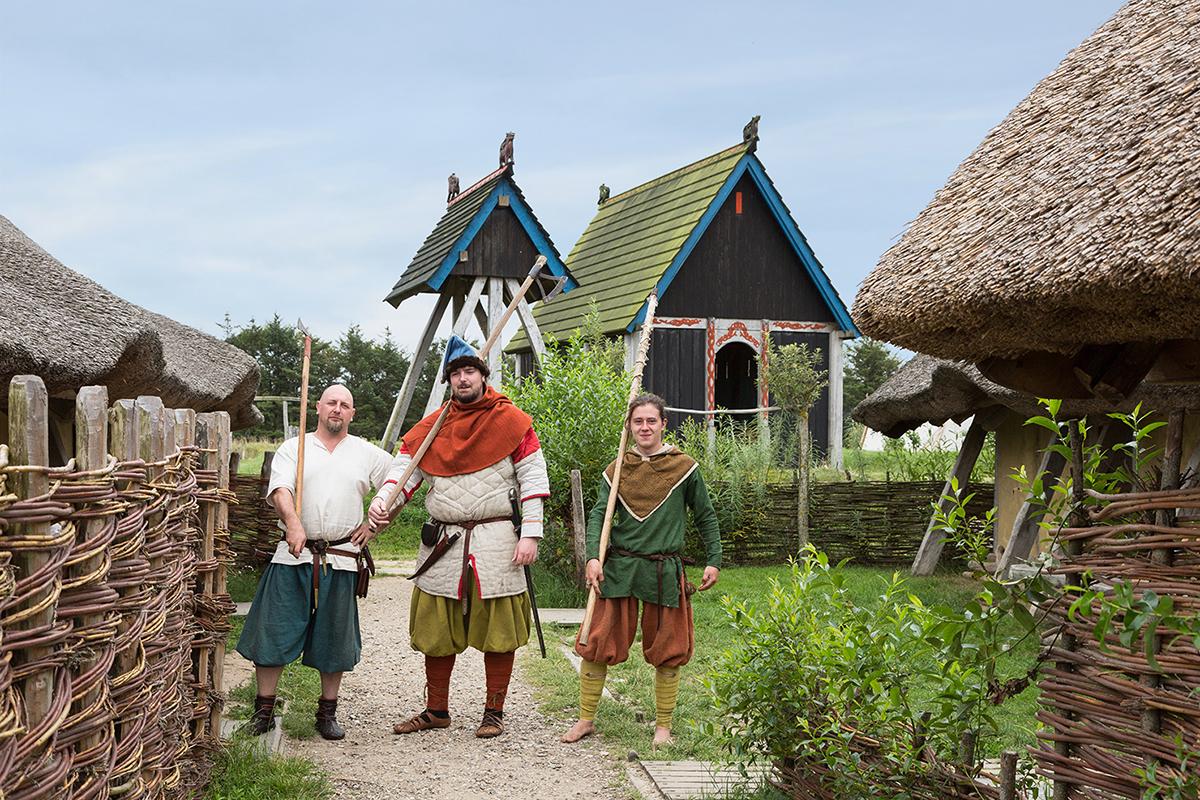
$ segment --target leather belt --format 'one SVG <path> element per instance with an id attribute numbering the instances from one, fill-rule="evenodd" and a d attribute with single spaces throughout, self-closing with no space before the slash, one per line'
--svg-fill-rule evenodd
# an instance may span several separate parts
<path id="1" fill-rule="evenodd" d="M 313 559 L 313 608 L 316 609 L 318 604 L 318 594 L 320 575 L 323 567 L 327 562 L 327 555 L 334 555 L 354 558 L 356 563 L 357 571 L 361 572 L 364 555 L 368 561 L 370 570 L 374 573 L 374 563 L 365 547 L 362 552 L 335 549 L 340 546 L 351 542 L 350 536 L 341 539 L 332 541 L 306 539 L 304 546 L 311 551 Z"/>
<path id="2" fill-rule="evenodd" d="M 657 562 L 657 584 L 658 628 L 661 629 L 663 583 L 663 565 L 666 560 L 677 559 L 681 562 L 681 574 L 680 599 L 681 607 L 685 600 L 682 578 L 683 565 L 692 565 L 696 563 L 694 558 L 684 556 L 680 553 L 656 554 L 639 554 L 613 547 L 610 551 L 622 556 L 643 559 Z"/>
<path id="3" fill-rule="evenodd" d="M 465 532 L 463 539 L 463 555 L 460 575 L 461 609 L 463 616 L 467 616 L 469 605 L 469 598 L 466 588 L 466 576 L 470 558 L 470 540 L 473 529 L 480 525 L 496 522 L 511 522 L 511 518 L 507 515 L 479 520 L 472 520 L 453 522 L 449 522 L 433 519 L 442 526 L 448 525 L 463 528 Z"/>

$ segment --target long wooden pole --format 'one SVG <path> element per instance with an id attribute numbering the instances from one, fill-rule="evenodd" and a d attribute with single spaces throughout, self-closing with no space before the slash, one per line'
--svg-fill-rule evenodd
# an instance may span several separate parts
<path id="1" fill-rule="evenodd" d="M 629 425 L 627 421 L 623 421 L 622 430 L 603 522 L 599 546 L 599 559 L 602 567 L 604 563 L 614 515 L 623 460 L 628 438 Z M 646 315 L 643 324 L 639 342 L 629 396 L 626 406 L 626 413 L 628 413 L 628 406 L 640 392 L 642 375 L 647 358 L 653 325 L 653 321 L 658 299 L 656 286 L 648 298 Z M 580 645 L 587 646 L 596 603 L 599 596 L 599 586 L 592 586 L 578 640 Z"/>
<path id="2" fill-rule="evenodd" d="M 493 326 L 488 338 L 478 355 L 481 360 L 485 359 L 490 350 L 497 340 L 512 314 L 524 297 L 546 263 L 546 257 L 539 254 L 532 269 L 517 291 L 497 324 Z M 397 488 L 388 499 L 386 510 L 390 517 L 397 501 L 403 492 L 403 488 L 407 483 L 442 426 L 454 400 L 450 398 L 442 407 L 441 413 L 424 439 L 397 484 Z"/>
<path id="3" fill-rule="evenodd" d="M 299 417 L 299 432 L 295 502 L 295 512 L 298 518 L 302 518 L 302 502 L 305 446 L 306 432 L 306 419 L 311 351 L 311 337 L 302 322 L 298 321 L 299 327 L 304 334 L 304 344 L 302 372 L 301 395 Z"/>

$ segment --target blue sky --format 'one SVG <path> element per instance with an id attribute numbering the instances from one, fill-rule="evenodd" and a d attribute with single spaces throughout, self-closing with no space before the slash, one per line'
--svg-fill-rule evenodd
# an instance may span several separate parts
<path id="1" fill-rule="evenodd" d="M 279 316 L 332 340 L 356 323 L 369 338 L 390 332 L 403 348 L 412 349 L 433 303 L 414 298 L 396 310 L 381 301 L 445 210 L 446 178 L 453 170 L 465 186 L 493 171 L 504 132 L 515 131 L 515 179 L 564 258 L 593 216 L 600 182 L 618 193 L 736 143 L 749 117 L 761 114 L 759 157 L 847 306 L 878 259 L 989 130 L 1076 46 L 1119 8 L 1117 0 L 664 2 L 403 2 L 0 0 L 0 212 L 60 261 L 134 303 L 218 336 L 227 314 L 235 326 Z"/>

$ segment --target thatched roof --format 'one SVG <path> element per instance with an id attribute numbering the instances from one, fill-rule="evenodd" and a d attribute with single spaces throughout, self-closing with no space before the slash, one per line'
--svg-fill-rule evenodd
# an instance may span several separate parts
<path id="1" fill-rule="evenodd" d="M 852 314 L 863 333 L 927 354 L 982 363 L 989 374 L 987 359 L 1025 359 L 1024 368 L 1078 367 L 1088 347 L 1133 343 L 1150 344 L 1138 352 L 1153 362 L 1159 344 L 1173 340 L 1174 360 L 1187 362 L 1164 377 L 1200 380 L 1200 151 L 1200 3 L 1196 0 L 1133 0 L 1070 54 L 968 157 L 861 286 Z"/>
<path id="2" fill-rule="evenodd" d="M 123 300 L 57 261 L 5 218 L 0 215 L 0 408 L 6 408 L 10 379 L 19 373 L 41 376 L 51 396 L 71 396 L 80 386 L 107 385 L 110 401 L 142 395 L 160 396 L 167 407 L 229 412 L 234 430 L 260 423 L 263 417 L 253 403 L 260 376 L 257 362 L 243 351 L 211 336 Z"/>
<path id="3" fill-rule="evenodd" d="M 874 392 L 856 406 L 850 415 L 854 420 L 894 438 L 925 423 L 940 425 L 950 420 L 960 423 L 977 414 L 1004 407 L 1024 418 L 1047 413 L 1036 397 L 1004 387 L 989 380 L 972 364 L 945 360 L 918 353 Z M 1064 401 L 1059 413 L 1060 418 L 1079 418 L 1090 415 L 1131 412 L 1139 402 L 1146 408 L 1183 408 L 1200 409 L 1200 385 L 1170 386 L 1142 383 L 1132 396 L 1115 404 L 1098 398 Z"/>

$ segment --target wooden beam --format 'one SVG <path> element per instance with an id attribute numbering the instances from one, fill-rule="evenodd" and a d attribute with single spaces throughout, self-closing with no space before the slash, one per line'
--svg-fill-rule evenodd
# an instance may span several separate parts
<path id="1" fill-rule="evenodd" d="M 1067 462 L 1065 456 L 1049 448 L 1059 442 L 1058 436 L 1052 436 L 1043 454 L 1037 469 L 1035 485 L 1036 492 L 1029 495 L 1016 516 L 1011 537 L 997 564 L 997 575 L 1007 578 L 1008 568 L 1014 564 L 1027 562 L 1032 550 L 1039 540 L 1040 528 L 1038 523 L 1049 510 L 1053 484 L 1059 479 Z"/>
<path id="2" fill-rule="evenodd" d="M 1081 383 L 1097 396 L 1113 402 L 1118 402 L 1130 396 L 1149 372 L 1164 347 L 1163 342 L 1131 342 L 1122 344 L 1086 346 L 1073 359 L 1073 371 Z"/>
<path id="3" fill-rule="evenodd" d="M 411 361 L 409 368 L 393 408 L 381 441 L 381 447 L 389 452 L 393 451 L 399 438 L 402 434 L 404 420 L 414 395 L 426 360 L 437 330 L 452 299 L 449 294 L 441 294 L 434 309 L 427 322 Z"/>
<path id="4" fill-rule="evenodd" d="M 957 484 L 959 497 L 964 496 L 969 482 L 971 473 L 978 459 L 985 441 L 987 432 L 982 421 L 976 417 L 969 427 L 950 475 L 946 482 L 936 503 L 938 510 L 944 514 L 948 513 L 954 502 L 954 485 Z M 939 561 L 943 546 L 943 540 L 949 535 L 936 527 L 936 516 L 931 516 L 923 539 L 911 568 L 911 574 L 918 576 L 932 575 Z"/>
<path id="5" fill-rule="evenodd" d="M 517 308 L 517 314 L 528 338 L 539 367 L 544 359 L 545 350 L 544 341 L 529 304 L 523 297 Z M 520 287 L 520 283 L 514 279 L 506 279 L 506 283 L 510 297 L 514 296 Z"/>

